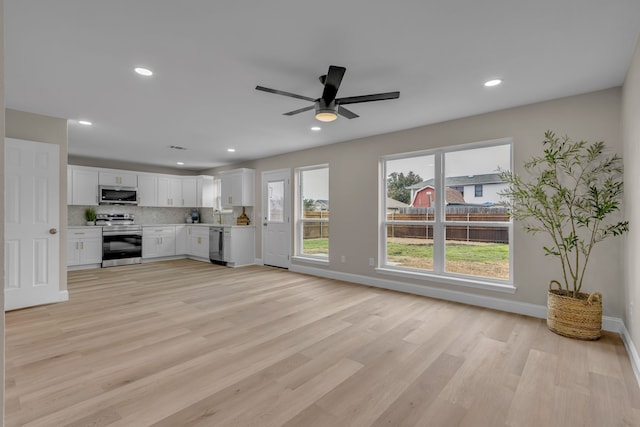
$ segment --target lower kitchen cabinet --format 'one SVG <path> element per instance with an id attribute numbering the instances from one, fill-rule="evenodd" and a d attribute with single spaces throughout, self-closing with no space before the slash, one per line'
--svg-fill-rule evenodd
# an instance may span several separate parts
<path id="1" fill-rule="evenodd" d="M 228 266 L 236 267 L 241 266 L 254 264 L 255 260 L 254 251 L 255 243 L 255 227 L 250 226 L 244 227 L 227 227 L 224 231 L 224 261 L 226 261 Z"/>
<path id="2" fill-rule="evenodd" d="M 142 258 L 153 258 L 171 256 L 176 256 L 176 233 L 175 226 L 143 226 L 142 251 Z"/>
<path id="3" fill-rule="evenodd" d="M 175 225 L 175 235 L 176 239 L 175 242 L 176 248 L 176 252 L 175 250 L 176 255 L 186 255 L 188 252 L 187 225 Z"/>
<path id="4" fill-rule="evenodd" d="M 209 227 L 205 226 L 187 226 L 187 255 L 208 260 L 209 258 Z"/>
<path id="5" fill-rule="evenodd" d="M 85 227 L 69 227 L 67 234 L 67 266 L 76 266 L 98 264 L 102 263 L 102 227 L 93 228 Z"/>

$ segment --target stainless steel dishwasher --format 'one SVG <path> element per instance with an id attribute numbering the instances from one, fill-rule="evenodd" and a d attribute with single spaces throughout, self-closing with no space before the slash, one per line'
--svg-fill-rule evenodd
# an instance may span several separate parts
<path id="1" fill-rule="evenodd" d="M 217 264 L 226 265 L 226 262 L 224 260 L 224 227 L 210 227 L 209 232 L 209 254 L 210 262 Z"/>

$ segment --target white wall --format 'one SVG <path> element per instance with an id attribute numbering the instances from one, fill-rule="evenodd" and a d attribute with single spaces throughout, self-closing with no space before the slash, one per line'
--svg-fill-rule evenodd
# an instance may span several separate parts
<path id="1" fill-rule="evenodd" d="M 330 271 L 380 279 L 391 278 L 378 274 L 368 263 L 370 257 L 378 258 L 378 204 L 379 162 L 380 156 L 510 137 L 514 140 L 514 163 L 516 172 L 522 172 L 522 163 L 533 155 L 540 153 L 545 130 L 551 129 L 562 135 L 567 134 L 574 139 L 603 140 L 615 151 L 622 153 L 622 142 L 620 129 L 621 88 L 605 90 L 481 115 L 292 153 L 207 171 L 211 175 L 220 170 L 238 167 L 256 168 L 256 188 L 260 189 L 260 178 L 263 171 L 327 163 L 330 169 L 330 187 L 331 213 L 329 266 L 312 266 Z M 514 265 L 516 293 L 511 295 L 430 281 L 403 279 L 405 282 L 503 299 L 546 306 L 546 292 L 549 280 L 560 276 L 561 271 L 556 261 L 544 256 L 542 246 L 548 243 L 539 236 L 528 235 L 517 226 L 514 233 Z M 620 318 L 623 314 L 622 269 L 622 238 L 608 240 L 595 249 L 585 291 L 598 290 L 604 294 L 604 314 Z M 256 234 L 256 257 L 261 258 L 261 224 L 258 220 Z M 262 200 L 257 196 L 255 211 L 259 214 Z M 343 264 L 339 261 L 344 254 L 347 262 Z"/>
<path id="2" fill-rule="evenodd" d="M 623 89 L 622 108 L 622 121 L 624 148 L 625 178 L 625 215 L 630 221 L 630 233 L 626 236 L 623 253 L 624 265 L 624 293 L 625 307 L 624 320 L 637 350 L 640 343 L 640 266 L 638 259 L 640 252 L 640 39 L 639 37 Z"/>

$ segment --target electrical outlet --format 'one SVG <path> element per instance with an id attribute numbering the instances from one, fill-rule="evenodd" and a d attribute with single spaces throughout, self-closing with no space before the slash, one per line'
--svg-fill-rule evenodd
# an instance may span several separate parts
<path id="1" fill-rule="evenodd" d="M 341 263 L 344 263 L 342 264 L 346 263 L 346 256 L 342 255 L 341 258 Z"/>
<path id="2" fill-rule="evenodd" d="M 373 258 L 369 258 L 369 266 L 374 267 L 375 265 L 375 259 Z"/>

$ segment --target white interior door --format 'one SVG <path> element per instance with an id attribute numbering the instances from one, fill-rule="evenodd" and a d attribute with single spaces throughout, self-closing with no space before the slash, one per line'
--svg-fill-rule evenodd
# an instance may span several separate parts
<path id="1" fill-rule="evenodd" d="M 291 230 L 290 215 L 291 211 L 290 204 L 290 169 L 264 172 L 262 176 L 262 206 L 263 214 L 262 243 L 263 263 L 267 265 L 289 268 L 291 240 L 290 235 Z"/>
<path id="2" fill-rule="evenodd" d="M 67 292 L 59 292 L 59 145 L 6 138 L 5 144 L 5 310 L 9 310 L 60 301 L 67 299 Z"/>

